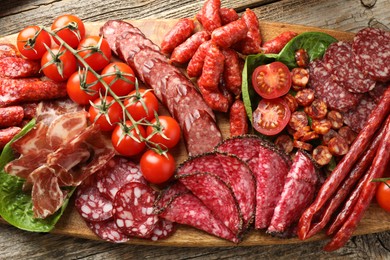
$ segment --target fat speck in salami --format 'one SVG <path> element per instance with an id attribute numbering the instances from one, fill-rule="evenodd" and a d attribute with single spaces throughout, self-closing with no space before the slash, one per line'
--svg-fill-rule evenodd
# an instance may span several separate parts
<path id="1" fill-rule="evenodd" d="M 116 243 L 123 243 L 128 241 L 129 237 L 122 232 L 117 226 L 114 221 L 115 220 L 107 220 L 109 221 L 95 222 L 87 222 L 87 224 L 92 231 L 99 237 L 104 240 Z"/>

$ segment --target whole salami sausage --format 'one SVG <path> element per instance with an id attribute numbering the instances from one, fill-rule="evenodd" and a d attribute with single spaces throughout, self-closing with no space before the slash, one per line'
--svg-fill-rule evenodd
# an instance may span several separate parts
<path id="1" fill-rule="evenodd" d="M 184 19 L 181 19 L 167 32 L 163 38 L 161 45 L 161 51 L 168 54 L 172 52 L 175 48 L 185 41 L 186 39 L 190 37 L 194 30 L 195 26 L 194 22 L 192 19 L 186 18 L 182 18 Z"/>
<path id="2" fill-rule="evenodd" d="M 1 59 L 0 60 L 0 77 L 19 78 L 31 77 L 38 76 L 41 68 L 40 63 L 39 61 L 28 60 L 21 57 L 6 57 Z"/>
<path id="3" fill-rule="evenodd" d="M 176 63 L 183 64 L 189 61 L 193 56 L 201 44 L 209 40 L 210 39 L 210 35 L 205 31 L 201 31 L 194 34 L 185 41 L 179 45 L 174 49 L 170 58 L 172 62 Z"/>
<path id="4" fill-rule="evenodd" d="M 18 126 L 22 121 L 24 117 L 24 112 L 22 107 L 20 106 L 10 106 L 8 107 L 0 108 L 0 127 L 3 128 L 13 126 Z"/>
<path id="5" fill-rule="evenodd" d="M 241 100 L 237 99 L 233 104 L 230 109 L 230 119 L 229 117 L 230 125 L 230 136 L 234 136 L 246 134 L 248 133 L 248 125 L 246 112 L 244 104 Z"/>
<path id="6" fill-rule="evenodd" d="M 214 43 L 222 48 L 228 48 L 232 46 L 234 44 L 242 40 L 246 37 L 248 30 L 248 28 L 246 24 L 243 20 L 238 20 L 230 23 L 214 30 L 211 35 L 211 38 Z"/>
<path id="7" fill-rule="evenodd" d="M 269 41 L 264 43 L 261 49 L 263 53 L 268 54 L 272 53 L 277 54 L 281 51 L 286 44 L 293 38 L 299 34 L 296 33 L 291 31 L 287 31 L 283 33 L 282 33 L 273 39 Z"/>
<path id="8" fill-rule="evenodd" d="M 217 28 L 221 27 L 222 24 L 220 15 L 221 1 L 219 0 L 206 0 L 201 10 L 200 10 L 199 19 L 198 19 L 202 24 L 205 30 L 210 33 L 214 31 Z"/>

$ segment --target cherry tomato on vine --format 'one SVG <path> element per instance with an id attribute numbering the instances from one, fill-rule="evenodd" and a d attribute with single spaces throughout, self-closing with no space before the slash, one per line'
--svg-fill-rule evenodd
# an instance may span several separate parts
<path id="1" fill-rule="evenodd" d="M 390 212 L 390 180 L 387 180 L 385 184 L 385 182 L 381 182 L 378 187 L 376 194 L 376 198 L 377 202 L 381 208 L 383 208 L 385 211 Z"/>
<path id="2" fill-rule="evenodd" d="M 68 14 L 59 16 L 55 19 L 50 29 L 55 32 L 58 36 L 73 48 L 77 48 L 78 45 L 85 35 L 85 28 L 84 24 L 81 19 L 76 16 Z M 54 38 L 55 42 L 60 45 L 59 41 Z"/>
<path id="3" fill-rule="evenodd" d="M 127 99 L 124 102 L 124 106 L 125 104 L 127 110 L 133 118 L 133 119 L 137 121 L 143 119 L 150 121 L 154 118 L 154 111 L 158 112 L 158 101 L 154 94 L 150 91 L 146 91 L 145 89 L 139 89 L 139 93 L 137 96 L 136 90 L 132 91 L 130 94 L 131 98 Z M 146 110 L 142 104 L 143 103 L 145 104 Z"/>
<path id="4" fill-rule="evenodd" d="M 99 97 L 99 91 L 102 87 L 102 85 L 94 75 L 89 71 L 81 70 L 83 71 L 78 71 L 73 73 L 70 77 L 67 82 L 67 92 L 69 97 L 75 102 L 81 105 L 88 105 L 92 101 Z"/>
<path id="5" fill-rule="evenodd" d="M 49 78 L 55 81 L 63 81 L 67 79 L 76 71 L 77 67 L 77 62 L 75 56 L 64 48 L 54 47 L 44 53 L 41 60 L 41 67 L 44 74 Z"/>
<path id="6" fill-rule="evenodd" d="M 117 125 L 112 133 L 111 139 L 114 147 L 117 152 L 124 156 L 132 156 L 136 155 L 140 153 L 145 149 L 146 145 L 142 139 L 145 138 L 145 130 L 142 126 L 138 125 L 134 128 L 133 125 L 130 121 L 126 121 L 124 126 L 121 124 Z M 136 127 L 138 128 L 139 134 L 137 134 Z M 134 137 L 137 141 L 132 138 Z"/>
<path id="7" fill-rule="evenodd" d="M 166 148 L 172 148 L 177 145 L 180 140 L 180 135 L 181 131 L 178 122 L 173 118 L 169 116 L 158 116 L 158 124 L 156 118 L 151 121 L 154 126 L 147 126 L 146 130 L 147 136 L 150 136 L 153 132 L 157 132 L 149 140 L 154 143 L 161 145 L 163 149 Z M 164 138 L 163 135 L 166 137 L 168 138 Z"/>
<path id="8" fill-rule="evenodd" d="M 253 113 L 253 127 L 259 132 L 265 135 L 274 135 L 279 133 L 285 128 L 289 121 L 291 116 L 291 112 L 287 104 L 280 98 L 272 99 L 271 100 L 263 99 L 259 102 L 257 109 Z"/>
<path id="9" fill-rule="evenodd" d="M 32 60 L 36 60 L 40 59 L 47 50 L 45 46 L 49 48 L 51 47 L 51 37 L 48 32 L 44 31 L 38 26 L 28 26 L 19 32 L 17 39 L 17 46 L 20 53 L 25 57 Z"/>
<path id="10" fill-rule="evenodd" d="M 252 75 L 252 85 L 256 92 L 262 97 L 267 99 L 271 99 L 283 96 L 290 90 L 291 84 L 291 75 L 289 70 L 287 66 L 280 62 L 272 62 L 272 63 L 260 66 L 255 69 Z"/>
<path id="11" fill-rule="evenodd" d="M 94 104 L 89 109 L 89 118 L 91 123 L 95 123 L 99 125 L 102 131 L 111 131 L 115 129 L 117 125 L 116 123 L 121 122 L 123 116 L 123 112 L 121 107 L 112 97 L 108 96 L 104 99 L 98 98 L 93 102 Z"/>
<path id="12" fill-rule="evenodd" d="M 176 164 L 175 160 L 171 154 L 167 152 L 165 156 L 156 152 L 152 150 L 147 150 L 142 156 L 140 161 L 140 165 L 141 171 L 145 179 L 150 182 L 156 184 L 160 184 L 165 182 L 173 176 L 175 169 Z"/>
<path id="13" fill-rule="evenodd" d="M 78 46 L 77 50 L 78 50 L 79 54 L 88 64 L 93 70 L 98 71 L 102 70 L 104 67 L 110 63 L 111 56 L 111 50 L 107 40 L 98 36 L 90 36 L 83 39 Z"/>
<path id="14" fill-rule="evenodd" d="M 122 62 L 114 62 L 109 64 L 105 67 L 101 73 L 104 81 L 109 85 L 111 89 L 116 95 L 120 96 L 124 96 L 128 94 L 135 89 L 135 80 L 134 71 L 126 64 Z"/>

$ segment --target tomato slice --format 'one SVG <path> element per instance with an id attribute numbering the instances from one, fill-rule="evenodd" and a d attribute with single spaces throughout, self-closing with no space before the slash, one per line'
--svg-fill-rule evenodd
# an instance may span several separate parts
<path id="1" fill-rule="evenodd" d="M 286 103 L 280 98 L 274 99 L 262 99 L 259 103 L 257 109 L 253 113 L 253 127 L 259 132 L 265 135 L 274 135 L 279 133 L 285 128 L 289 121 L 291 116 L 291 112 Z"/>
<path id="2" fill-rule="evenodd" d="M 252 85 L 257 93 L 262 97 L 266 99 L 273 99 L 287 94 L 290 89 L 291 85 L 291 77 L 290 72 L 287 66 L 280 62 L 273 62 L 266 65 L 262 65 L 256 68 L 252 75 Z"/>

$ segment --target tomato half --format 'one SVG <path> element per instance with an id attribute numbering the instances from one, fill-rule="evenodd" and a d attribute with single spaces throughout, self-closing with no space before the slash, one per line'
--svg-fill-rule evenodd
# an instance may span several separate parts
<path id="1" fill-rule="evenodd" d="M 137 95 L 136 89 L 130 93 L 131 98 L 124 100 L 124 104 L 127 110 L 133 118 L 134 120 L 138 121 L 142 119 L 147 119 L 145 120 L 151 121 L 154 117 L 154 112 L 158 110 L 158 101 L 154 94 L 150 91 L 146 91 L 145 89 L 139 89 L 139 93 Z"/>
<path id="2" fill-rule="evenodd" d="M 36 60 L 40 59 L 47 50 L 45 46 L 49 48 L 51 47 L 51 37 L 48 32 L 44 31 L 38 26 L 28 26 L 19 32 L 17 39 L 17 46 L 20 53 L 25 57 L 32 60 Z"/>
<path id="3" fill-rule="evenodd" d="M 138 127 L 139 135 L 133 125 L 130 121 L 125 121 L 125 125 L 121 124 L 117 125 L 112 133 L 111 139 L 114 147 L 117 152 L 124 156 L 132 156 L 136 155 L 140 153 L 145 149 L 146 145 L 142 139 L 145 138 L 145 129 L 139 125 L 135 126 Z M 137 141 L 133 139 L 137 139 Z"/>
<path id="4" fill-rule="evenodd" d="M 177 121 L 173 118 L 169 116 L 158 116 L 158 122 L 156 118 L 151 121 L 154 126 L 148 126 L 146 130 L 147 136 L 149 136 L 153 133 L 155 133 L 149 140 L 154 143 L 162 146 L 163 149 L 168 148 L 173 148 L 180 140 L 180 127 Z"/>
<path id="5" fill-rule="evenodd" d="M 385 211 L 390 212 L 390 180 L 387 180 L 385 184 L 385 182 L 380 183 L 380 184 L 378 187 L 376 194 L 376 198 L 377 202 L 381 208 L 383 208 Z"/>
<path id="6" fill-rule="evenodd" d="M 262 97 L 266 99 L 273 99 L 287 94 L 290 89 L 291 85 L 291 75 L 289 70 L 287 66 L 280 62 L 272 62 L 272 63 L 265 65 L 260 66 L 255 69 L 252 75 L 252 85 L 256 92 Z"/>
<path id="7" fill-rule="evenodd" d="M 67 92 L 69 97 L 75 102 L 81 105 L 88 105 L 92 101 L 99 97 L 99 91 L 102 87 L 102 85 L 94 75 L 89 71 L 78 71 L 73 73 L 70 77 L 67 82 Z"/>
<path id="8" fill-rule="evenodd" d="M 77 62 L 75 56 L 64 48 L 54 47 L 44 53 L 41 60 L 41 65 L 43 73 L 49 78 L 55 81 L 63 81 L 67 79 L 76 71 L 77 67 Z"/>
<path id="9" fill-rule="evenodd" d="M 145 179 L 150 182 L 156 184 L 160 184 L 165 182 L 173 176 L 175 169 L 176 164 L 175 160 L 171 154 L 167 152 L 166 156 L 159 154 L 152 150 L 147 150 L 142 156 L 140 161 L 140 165 L 141 171 Z"/>
<path id="10" fill-rule="evenodd" d="M 109 64 L 105 67 L 101 73 L 104 81 L 109 85 L 111 89 L 116 95 L 120 96 L 124 96 L 128 94 L 135 89 L 135 80 L 134 71 L 126 64 L 122 62 L 114 62 Z"/>
<path id="11" fill-rule="evenodd" d="M 73 48 L 77 48 L 78 45 L 85 35 L 85 28 L 84 24 L 81 19 L 74 15 L 66 14 L 67 15 L 62 15 L 56 18 L 51 26 L 51 30 L 55 32 L 58 36 Z M 55 42 L 59 45 L 60 44 L 58 40 L 54 38 Z"/>
<path id="12" fill-rule="evenodd" d="M 102 70 L 106 65 L 110 63 L 111 56 L 111 50 L 107 40 L 98 36 L 89 36 L 82 40 L 79 45 L 77 49 L 78 49 L 79 54 L 85 61 L 93 70 L 98 71 Z"/>
<path id="13" fill-rule="evenodd" d="M 274 135 L 279 133 L 285 128 L 289 121 L 291 116 L 291 112 L 286 103 L 280 98 L 274 99 L 262 99 L 259 103 L 257 109 L 253 113 L 253 127 L 259 132 L 265 135 Z"/>
<path id="14" fill-rule="evenodd" d="M 97 98 L 93 103 L 89 109 L 89 118 L 91 123 L 95 123 L 99 125 L 102 131 L 112 131 L 117 125 L 121 121 L 123 117 L 123 112 L 121 106 L 116 102 L 115 102 L 113 98 L 108 95 L 105 99 Z"/>

